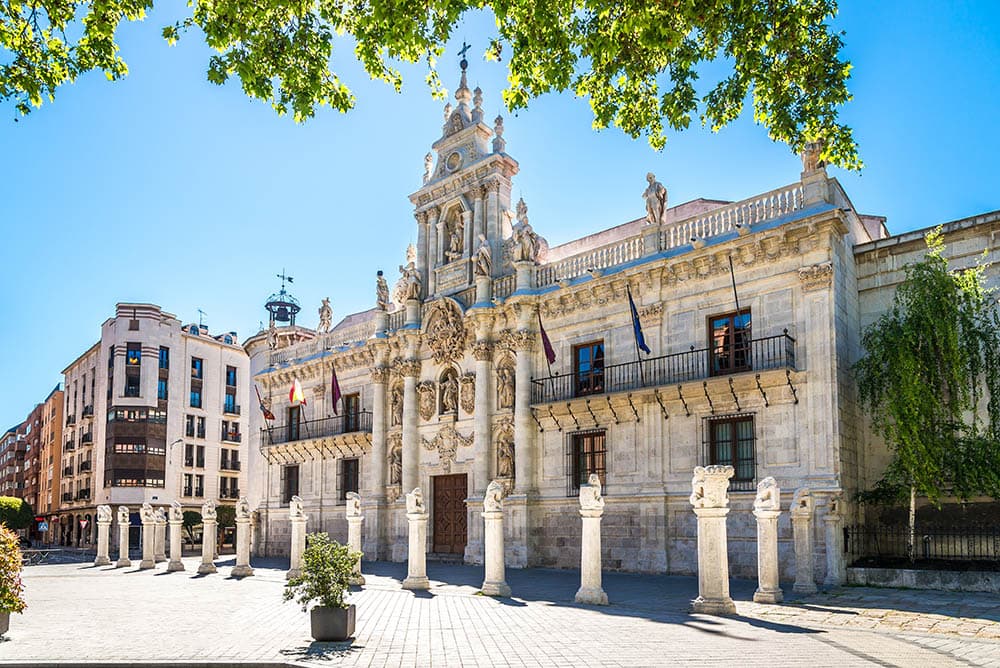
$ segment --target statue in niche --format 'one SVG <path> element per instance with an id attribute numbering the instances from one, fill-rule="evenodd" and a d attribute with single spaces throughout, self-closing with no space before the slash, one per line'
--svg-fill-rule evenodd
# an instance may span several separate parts
<path id="1" fill-rule="evenodd" d="M 665 223 L 666 218 L 667 200 L 667 190 L 661 183 L 657 181 L 654 174 L 651 172 L 646 175 L 648 185 L 642 196 L 646 203 L 646 223 L 650 225 L 657 225 Z"/>
<path id="2" fill-rule="evenodd" d="M 390 485 L 398 485 L 401 483 L 402 469 L 402 450 L 401 443 L 397 440 L 392 446 L 390 450 L 389 460 L 389 479 Z"/>
<path id="3" fill-rule="evenodd" d="M 448 262 L 452 262 L 461 258 L 463 254 L 463 237 L 464 227 L 459 217 L 455 216 L 450 226 L 448 245 L 445 255 Z"/>
<path id="4" fill-rule="evenodd" d="M 479 234 L 479 243 L 476 254 L 476 260 L 474 269 L 475 275 L 489 277 L 492 272 L 492 255 L 489 242 L 487 240 L 485 235 Z"/>
<path id="5" fill-rule="evenodd" d="M 333 311 L 328 298 L 324 298 L 318 312 L 320 320 L 317 331 L 321 333 L 326 333 L 330 331 L 332 324 L 332 317 Z"/>
<path id="6" fill-rule="evenodd" d="M 398 385 L 392 388 L 390 399 L 390 418 L 391 426 L 398 426 L 402 424 L 403 404 L 403 391 Z"/>
<path id="7" fill-rule="evenodd" d="M 376 287 L 376 303 L 378 310 L 385 311 L 389 311 L 390 298 L 388 285 L 382 270 L 377 270 Z"/>
<path id="8" fill-rule="evenodd" d="M 516 222 L 512 229 L 512 243 L 511 254 L 513 261 L 537 261 L 540 249 L 539 235 L 534 232 L 528 220 L 528 211 L 526 203 L 521 197 L 516 206 Z"/>
<path id="9" fill-rule="evenodd" d="M 431 152 L 428 152 L 425 156 L 424 160 L 424 164 L 423 183 L 425 184 L 429 182 L 431 178 L 432 174 L 433 164 L 433 156 Z"/>
<path id="10" fill-rule="evenodd" d="M 499 435 L 497 442 L 497 476 L 501 478 L 514 478 L 514 441 L 513 434 L 509 431 L 505 431 Z"/>
<path id="11" fill-rule="evenodd" d="M 514 403 L 515 385 L 515 379 L 513 370 L 507 366 L 500 366 L 497 371 L 497 382 L 498 402 L 499 408 L 512 408 Z"/>
<path id="12" fill-rule="evenodd" d="M 456 413 L 458 405 L 459 387 L 458 379 L 453 371 L 442 378 L 441 387 L 441 413 Z"/>

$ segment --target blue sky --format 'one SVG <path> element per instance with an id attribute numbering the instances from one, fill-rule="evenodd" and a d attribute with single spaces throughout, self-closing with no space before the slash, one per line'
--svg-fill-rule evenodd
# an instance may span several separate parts
<path id="1" fill-rule="evenodd" d="M 334 53 L 337 68 L 359 98 L 357 108 L 347 116 L 325 109 L 304 126 L 276 116 L 267 105 L 247 99 L 235 82 L 220 88 L 204 81 L 209 51 L 192 33 L 171 49 L 159 36 L 160 27 L 174 18 L 160 12 L 119 32 L 130 75 L 115 84 L 94 73 L 61 90 L 56 101 L 15 124 L 12 106 L 0 108 L 0 229 L 4 243 L 2 308 L 9 322 L 0 332 L 0 428 L 17 423 L 61 380 L 61 370 L 94 342 L 117 301 L 151 301 L 191 323 L 203 309 L 212 332 L 235 330 L 245 339 L 264 318 L 263 301 L 279 286 L 275 275 L 284 268 L 295 277 L 293 292 L 303 303 L 301 323 L 313 327 L 321 298 L 330 296 L 335 318 L 372 306 L 374 272 L 382 267 L 392 279 L 416 228 L 407 196 L 420 186 L 423 156 L 440 133 L 443 104 L 429 98 L 420 67 L 410 68 L 402 95 L 367 79 L 346 47 Z M 949 3 L 844 0 L 835 26 L 846 31 L 846 56 L 855 64 L 850 86 L 855 98 L 841 113 L 854 130 L 867 168 L 859 175 L 832 169 L 860 211 L 888 216 L 890 230 L 897 233 L 1000 208 L 998 109 L 1000 105 L 1000 4 L 989 0 Z M 741 199 L 797 180 L 801 163 L 786 147 L 772 143 L 748 114 L 716 135 L 700 127 L 672 137 L 661 154 L 613 129 L 595 133 L 588 103 L 566 95 L 543 97 L 515 116 L 505 113 L 507 152 L 521 162 L 514 193 L 525 197 L 534 227 L 554 245 L 643 215 L 644 174 L 652 170 L 668 188 L 671 205 L 698 197 Z M 459 76 L 453 53 L 464 38 L 480 53 L 494 30 L 489 15 L 469 15 L 439 69 L 452 91 Z M 469 84 L 483 87 L 487 119 L 500 112 L 504 66 L 471 58 Z"/>

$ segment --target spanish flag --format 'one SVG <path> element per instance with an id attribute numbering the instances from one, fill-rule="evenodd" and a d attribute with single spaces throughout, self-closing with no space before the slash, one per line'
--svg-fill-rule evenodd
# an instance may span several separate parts
<path id="1" fill-rule="evenodd" d="M 292 405 L 306 405 L 306 400 L 301 386 L 296 377 L 293 381 L 289 394 L 289 400 Z"/>

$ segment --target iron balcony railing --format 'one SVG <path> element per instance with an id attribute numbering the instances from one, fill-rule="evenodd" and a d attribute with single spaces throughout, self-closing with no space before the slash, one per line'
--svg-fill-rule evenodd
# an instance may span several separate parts
<path id="1" fill-rule="evenodd" d="M 65 502 L 69 502 L 73 500 L 73 494 L 70 492 L 66 492 L 62 494 L 62 501 Z"/>
<path id="2" fill-rule="evenodd" d="M 91 432 L 87 432 L 82 435 L 81 442 L 82 445 L 91 444 L 93 443 L 93 437 Z"/>
<path id="3" fill-rule="evenodd" d="M 94 409 L 92 405 L 84 406 L 82 413 L 83 417 L 93 417 L 94 413 Z"/>
<path id="4" fill-rule="evenodd" d="M 66 441 L 64 448 L 65 451 L 71 451 L 75 450 L 75 441 L 72 439 L 70 439 Z"/>
<path id="5" fill-rule="evenodd" d="M 71 414 L 66 417 L 66 424 L 69 425 L 73 425 L 76 423 L 76 419 L 75 415 Z"/>
<path id="6" fill-rule="evenodd" d="M 72 465 L 68 465 L 70 466 L 65 466 L 63 470 L 63 476 L 72 476 L 74 473 L 74 469 Z"/>
<path id="7" fill-rule="evenodd" d="M 544 404 L 586 396 L 609 394 L 647 388 L 667 386 L 719 376 L 773 369 L 795 369 L 795 340 L 785 330 L 784 334 L 752 340 L 749 346 L 731 350 L 727 348 L 704 348 L 614 365 L 579 373 L 572 373 L 532 380 L 532 404 Z M 719 365 L 722 360 L 730 366 Z"/>
<path id="8" fill-rule="evenodd" d="M 230 415 L 241 415 L 241 409 L 240 405 L 225 403 L 223 409 L 223 413 Z"/>
<path id="9" fill-rule="evenodd" d="M 265 444 L 273 445 L 321 437 L 326 437 L 352 433 L 372 433 L 372 414 L 368 410 L 356 413 L 348 414 L 334 417 L 303 421 L 296 423 L 268 428 L 262 430 Z"/>

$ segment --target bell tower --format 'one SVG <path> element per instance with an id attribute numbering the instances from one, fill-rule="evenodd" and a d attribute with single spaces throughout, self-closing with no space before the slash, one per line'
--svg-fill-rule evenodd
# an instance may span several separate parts
<path id="1" fill-rule="evenodd" d="M 460 83 L 454 95 L 456 106 L 445 104 L 442 133 L 425 157 L 423 186 L 410 196 L 418 226 L 416 263 L 428 299 L 459 292 L 474 285 L 477 252 L 485 242 L 493 259 L 489 271 L 492 278 L 512 271 L 503 262 L 503 240 L 511 235 L 511 178 L 518 173 L 518 162 L 505 153 L 503 118 L 498 115 L 492 127 L 484 121 L 483 94 L 479 86 L 470 91 L 467 80 L 468 62 L 464 56 L 469 46 L 463 44 Z"/>

